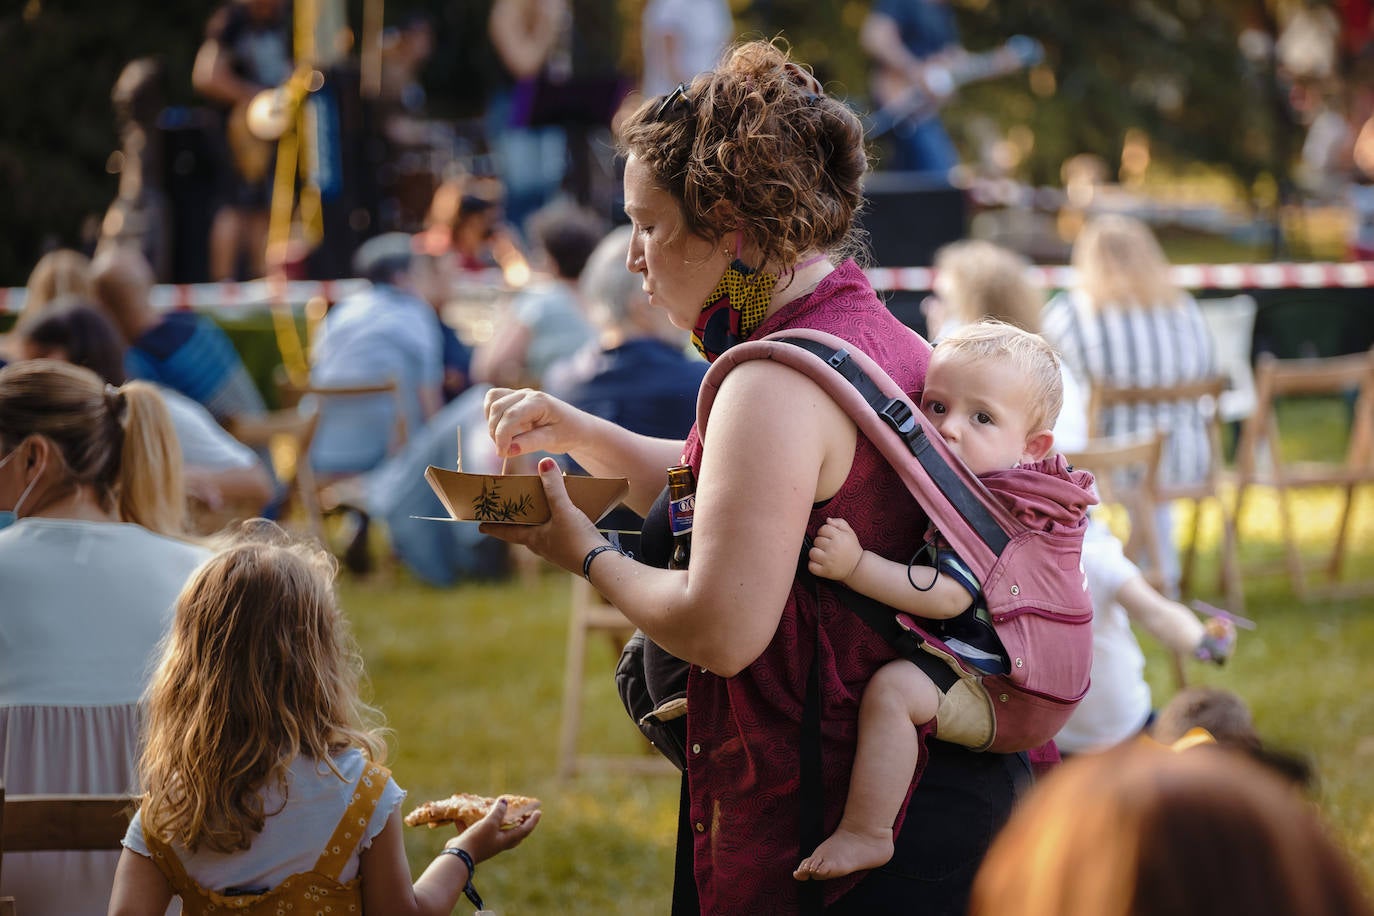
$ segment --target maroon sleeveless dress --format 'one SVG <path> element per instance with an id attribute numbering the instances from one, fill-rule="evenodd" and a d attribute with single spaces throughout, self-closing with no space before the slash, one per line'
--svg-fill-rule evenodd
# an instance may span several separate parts
<path id="1" fill-rule="evenodd" d="M 800 730 L 808 673 L 815 653 L 820 653 L 823 784 L 827 835 L 840 821 L 856 746 L 859 703 L 866 682 L 879 667 L 896 656 L 891 648 L 827 590 L 820 591 L 820 607 L 807 586 L 795 582 L 773 638 L 761 656 L 743 671 L 728 680 L 694 667 L 689 677 L 688 756 L 689 825 L 694 841 L 694 867 L 702 913 L 796 912 L 799 887 L 791 872 L 810 850 L 799 849 Z M 858 346 L 914 398 L 923 386 L 930 346 L 898 321 L 877 298 L 859 266 L 847 260 L 811 292 L 768 318 L 752 337 L 803 327 L 829 332 Z M 926 525 L 925 514 L 876 449 L 861 434 L 849 476 L 834 498 L 813 508 L 806 531 L 812 537 L 828 515 L 846 519 L 864 547 L 887 558 L 906 562 L 920 545 Z M 864 877 L 864 873 L 826 882 L 825 901 L 833 901 Z M 699 472 L 702 446 L 694 427 L 686 442 L 687 461 Z M 789 545 L 769 545 L 769 549 L 794 549 Z"/>

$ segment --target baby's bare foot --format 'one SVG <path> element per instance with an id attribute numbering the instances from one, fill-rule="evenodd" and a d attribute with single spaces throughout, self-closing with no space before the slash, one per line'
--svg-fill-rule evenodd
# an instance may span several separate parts
<path id="1" fill-rule="evenodd" d="M 848 828 L 843 824 L 810 855 L 793 873 L 796 880 L 820 880 L 839 877 L 861 870 L 876 868 L 885 864 L 891 859 L 894 852 L 892 829 L 886 828 L 875 832 L 857 831 Z"/>

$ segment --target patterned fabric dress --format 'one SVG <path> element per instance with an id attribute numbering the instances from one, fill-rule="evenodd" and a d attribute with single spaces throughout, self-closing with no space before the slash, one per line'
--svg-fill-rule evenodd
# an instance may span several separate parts
<path id="1" fill-rule="evenodd" d="M 361 877 L 340 883 L 339 875 L 365 836 L 367 826 L 390 777 L 388 769 L 377 764 L 368 764 L 356 784 L 352 799 L 313 868 L 308 872 L 293 875 L 266 893 L 258 894 L 227 895 L 200 887 L 187 873 L 179 858 L 168 844 L 146 831 L 144 837 L 157 866 L 183 901 L 183 913 L 192 916 L 203 914 L 232 913 L 254 916 L 321 916 L 362 912 Z"/>

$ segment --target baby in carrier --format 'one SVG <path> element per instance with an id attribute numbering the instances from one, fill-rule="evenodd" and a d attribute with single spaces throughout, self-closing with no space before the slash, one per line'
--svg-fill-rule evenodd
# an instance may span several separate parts
<path id="1" fill-rule="evenodd" d="M 1054 443 L 1052 431 L 1063 400 L 1059 358 L 1041 337 L 997 321 L 968 326 L 940 342 L 932 353 L 920 406 L 926 418 L 957 457 L 1021 518 L 1033 517 L 1040 530 L 1080 527 L 1088 503 L 1081 480 L 1071 477 L 1061 457 L 1051 455 Z M 879 669 L 868 683 L 860 705 L 858 743 L 841 825 L 794 872 L 799 880 L 832 878 L 884 865 L 893 855 L 893 824 L 914 775 L 920 748 L 919 728 L 935 721 L 938 737 L 979 748 L 977 740 L 958 736 L 992 732 L 992 711 L 988 708 L 986 728 L 960 726 L 959 735 L 948 737 L 938 729 L 945 693 L 912 661 L 898 659 Z M 894 562 L 864 550 L 844 519 L 828 519 L 818 532 L 808 558 L 810 571 L 896 609 L 932 621 L 932 630 L 969 665 L 986 674 L 1006 674 L 1008 660 L 992 628 L 977 578 L 932 528 L 927 536 L 930 564 Z M 1082 577 L 1077 567 L 1063 574 Z"/>

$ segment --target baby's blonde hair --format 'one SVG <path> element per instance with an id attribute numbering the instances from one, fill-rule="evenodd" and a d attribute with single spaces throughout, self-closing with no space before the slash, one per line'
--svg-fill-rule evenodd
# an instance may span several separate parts
<path id="1" fill-rule="evenodd" d="M 941 340 L 934 350 L 935 356 L 943 360 L 955 360 L 963 362 L 1008 361 L 1024 378 L 1030 431 L 1052 429 L 1062 407 L 1063 389 L 1059 357 L 1055 350 L 1040 336 L 1007 323 L 994 320 L 984 320 L 961 328 Z"/>
<path id="2" fill-rule="evenodd" d="M 336 770 L 331 757 L 356 746 L 371 760 L 383 761 L 386 749 L 379 714 L 361 700 L 362 662 L 334 594 L 335 561 L 318 545 L 293 541 L 273 523 L 257 520 L 244 524 L 228 544 L 194 573 L 179 597 L 172 629 L 163 642 L 161 661 L 145 697 L 146 724 L 138 775 L 144 790 L 143 824 L 150 833 L 194 851 L 202 847 L 225 853 L 248 848 L 266 822 L 261 788 L 274 782 L 284 795 L 288 766 L 300 755 Z"/>

